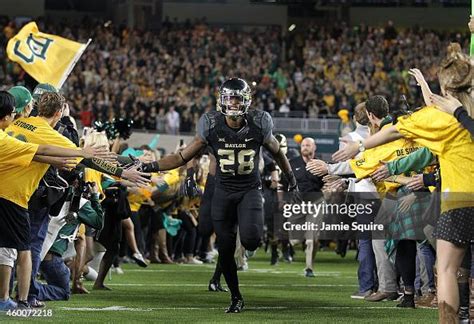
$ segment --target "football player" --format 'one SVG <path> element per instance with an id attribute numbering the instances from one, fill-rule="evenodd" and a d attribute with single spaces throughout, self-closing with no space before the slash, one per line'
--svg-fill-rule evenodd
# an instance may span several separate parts
<path id="1" fill-rule="evenodd" d="M 296 180 L 286 156 L 280 149 L 279 143 L 272 134 L 273 123 L 270 115 L 266 112 L 258 110 L 249 110 L 251 103 L 251 90 L 247 82 L 239 78 L 232 78 L 225 81 L 220 87 L 217 103 L 217 111 L 205 113 L 199 120 L 197 128 L 197 134 L 192 141 L 183 151 L 169 155 L 158 161 L 144 166 L 143 171 L 146 172 L 172 169 L 185 164 L 196 155 L 199 151 L 208 146 L 216 159 L 215 189 L 212 197 L 212 208 L 211 215 L 219 246 L 219 262 L 228 287 L 231 293 L 231 305 L 226 309 L 226 313 L 238 313 L 244 308 L 244 302 L 239 287 L 234 253 L 236 246 L 237 225 L 239 229 L 241 241 L 246 250 L 253 251 L 259 246 L 263 231 L 263 205 L 260 176 L 258 165 L 260 149 L 263 146 L 269 151 L 287 178 L 289 183 L 288 189 L 297 197 L 298 189 Z"/>

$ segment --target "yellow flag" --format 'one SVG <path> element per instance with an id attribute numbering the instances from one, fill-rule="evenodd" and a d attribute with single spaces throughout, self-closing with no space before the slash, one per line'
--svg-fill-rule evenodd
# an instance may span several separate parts
<path id="1" fill-rule="evenodd" d="M 59 36 L 40 32 L 35 22 L 30 22 L 21 29 L 19 33 L 10 39 L 7 46 L 7 54 L 10 60 L 16 62 L 39 83 L 48 83 L 59 89 L 90 42 L 84 44 L 72 41 Z"/>

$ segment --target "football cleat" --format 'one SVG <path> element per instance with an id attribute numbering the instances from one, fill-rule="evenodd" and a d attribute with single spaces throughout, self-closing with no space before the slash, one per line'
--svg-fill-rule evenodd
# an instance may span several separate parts
<path id="1" fill-rule="evenodd" d="M 211 280 L 209 283 L 208 290 L 214 292 L 227 292 L 228 290 L 226 288 L 222 287 L 219 281 L 215 281 Z"/>
<path id="2" fill-rule="evenodd" d="M 309 268 L 305 269 L 305 277 L 307 277 L 311 278 L 315 277 L 313 270 Z"/>
<path id="3" fill-rule="evenodd" d="M 243 310 L 244 306 L 244 302 L 243 299 L 239 298 L 232 298 L 230 306 L 225 310 L 225 313 L 239 313 Z"/>

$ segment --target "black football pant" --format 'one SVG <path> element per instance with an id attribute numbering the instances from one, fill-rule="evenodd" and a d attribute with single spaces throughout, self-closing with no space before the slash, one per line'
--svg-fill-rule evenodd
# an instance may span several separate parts
<path id="1" fill-rule="evenodd" d="M 215 187 L 215 177 L 209 173 L 207 177 L 206 184 L 203 195 L 201 199 L 200 207 L 199 212 L 199 219 L 198 230 L 201 237 L 201 245 L 199 254 L 202 258 L 206 258 L 207 250 L 210 240 L 210 238 L 214 231 L 211 214 L 212 208 L 212 198 L 214 193 Z M 216 281 L 220 282 L 222 271 L 219 262 L 217 262 L 214 273 L 211 279 L 211 281 L 217 282 Z"/>
<path id="2" fill-rule="evenodd" d="M 241 298 L 241 296 L 238 285 L 237 269 L 234 257 L 236 246 L 237 227 L 239 230 L 241 243 L 246 250 L 252 251 L 256 250 L 260 243 L 263 232 L 263 207 L 262 194 L 261 190 L 255 189 L 239 192 L 228 192 L 216 186 L 212 200 L 212 209 L 211 213 L 214 229 L 217 235 L 219 255 L 219 263 L 232 296 L 236 298 Z"/>

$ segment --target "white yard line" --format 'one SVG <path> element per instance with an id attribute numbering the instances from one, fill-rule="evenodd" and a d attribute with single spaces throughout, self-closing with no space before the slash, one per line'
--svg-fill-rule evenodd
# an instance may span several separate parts
<path id="1" fill-rule="evenodd" d="M 282 274 L 298 274 L 303 272 L 303 270 L 299 271 L 291 270 L 264 269 L 263 269 L 249 269 L 238 273 L 259 273 Z M 124 271 L 125 273 L 130 272 L 140 272 L 138 273 L 145 272 L 164 272 L 162 273 L 170 272 L 175 273 L 177 269 L 152 269 L 148 270 L 142 269 L 125 269 Z M 343 272 L 320 271 L 316 271 L 315 274 L 317 276 L 341 276 Z M 186 270 L 186 272 L 193 272 L 208 273 L 216 267 L 211 267 L 205 267 L 209 269 L 209 270 L 205 269 L 200 269 Z M 357 276 L 349 276 L 352 278 Z"/>
<path id="2" fill-rule="evenodd" d="M 240 286 L 247 287 L 357 287 L 357 284 L 247 284 L 243 283 L 245 284 L 240 284 Z M 135 286 L 139 287 L 144 286 L 169 287 L 207 287 L 207 284 L 193 283 L 168 283 L 170 284 L 164 283 L 107 283 L 107 286 Z"/>
<path id="3" fill-rule="evenodd" d="M 220 310 L 224 307 L 164 307 L 142 308 L 134 308 L 123 306 L 110 306 L 102 308 L 84 307 L 58 307 L 57 309 L 61 310 L 70 311 L 100 312 L 109 311 L 122 311 L 143 312 L 147 312 L 163 310 Z M 392 309 L 396 309 L 389 306 L 320 306 L 262 306 L 260 307 L 247 307 L 244 309 L 251 310 L 284 310 L 289 309 L 293 310 L 302 309 L 332 309 L 336 310 L 345 309 L 385 309 L 389 308 Z"/>

